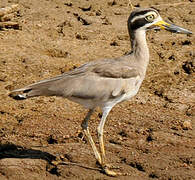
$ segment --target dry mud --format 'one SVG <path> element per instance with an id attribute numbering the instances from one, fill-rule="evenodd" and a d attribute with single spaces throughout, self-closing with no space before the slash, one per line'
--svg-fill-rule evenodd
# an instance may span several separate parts
<path id="1" fill-rule="evenodd" d="M 113 108 L 107 120 L 105 127 L 105 139 L 107 162 L 120 167 L 115 171 L 131 174 L 127 176 L 121 176 L 114 178 L 109 177 L 98 170 L 89 169 L 80 165 L 96 168 L 96 161 L 90 146 L 82 135 L 80 124 L 87 111 L 79 105 L 64 99 L 53 97 L 42 97 L 34 98 L 23 101 L 15 101 L 8 96 L 10 90 L 50 77 L 57 75 L 72 69 L 92 60 L 121 56 L 130 50 L 130 46 L 126 22 L 131 10 L 127 0 L 102 0 L 96 1 L 84 0 L 80 1 L 72 0 L 30 0 L 1 0 L 0 7 L 3 7 L 18 3 L 21 9 L 12 16 L 11 20 L 20 24 L 20 29 L 0 29 L 0 179 L 5 180 L 64 179 L 113 179 L 142 180 L 146 179 L 179 180 L 190 180 L 195 179 L 195 123 L 194 119 L 195 111 L 194 81 L 195 61 L 194 35 L 173 34 L 165 31 L 156 32 L 152 31 L 147 33 L 147 38 L 150 51 L 150 62 L 145 80 L 137 96 L 130 101 L 122 103 Z M 164 0 L 134 0 L 133 5 L 144 7 L 155 7 L 165 19 L 195 32 L 195 0 L 172 1 Z M 92 117 L 89 125 L 95 141 L 98 145 L 96 130 L 101 113 L 98 108 Z M 70 165 L 62 164 L 56 165 L 52 163 L 54 160 L 66 162 Z"/>

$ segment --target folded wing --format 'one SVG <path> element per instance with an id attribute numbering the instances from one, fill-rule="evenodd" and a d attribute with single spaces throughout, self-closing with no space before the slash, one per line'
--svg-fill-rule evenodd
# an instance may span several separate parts
<path id="1" fill-rule="evenodd" d="M 68 72 L 53 78 L 44 80 L 27 86 L 23 88 L 14 90 L 10 94 L 10 96 L 16 99 L 23 99 L 36 96 L 60 96 L 68 98 L 69 97 L 75 97 L 87 99 L 108 98 L 112 96 L 117 96 L 125 92 L 131 84 L 127 85 L 128 82 L 137 83 L 133 81 L 135 81 L 139 75 L 135 68 L 130 67 L 126 64 L 122 64 L 118 61 L 112 60 L 105 60 L 101 61 L 93 61 L 80 67 Z"/>

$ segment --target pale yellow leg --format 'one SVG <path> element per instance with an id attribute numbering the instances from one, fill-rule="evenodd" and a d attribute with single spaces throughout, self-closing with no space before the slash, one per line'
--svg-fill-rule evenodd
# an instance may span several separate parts
<path id="1" fill-rule="evenodd" d="M 100 123 L 98 127 L 98 134 L 100 146 L 100 153 L 99 153 L 93 140 L 89 131 L 88 126 L 88 121 L 93 112 L 93 109 L 89 111 L 87 115 L 83 121 L 81 126 L 82 126 L 83 129 L 85 134 L 86 135 L 93 150 L 95 155 L 95 157 L 101 166 L 101 167 L 105 173 L 106 174 L 110 176 L 113 176 L 122 175 L 121 173 L 117 173 L 109 169 L 109 166 L 106 165 L 105 158 L 106 160 L 104 144 L 103 139 L 103 130 L 107 115 L 108 115 L 111 109 L 112 108 L 106 108 L 104 109 L 103 110 L 103 114 Z"/>
<path id="2" fill-rule="evenodd" d="M 101 165 L 105 173 L 110 176 L 117 176 L 118 174 L 113 171 L 109 170 L 109 168 L 106 164 L 105 159 L 106 161 L 105 151 L 103 137 L 103 130 L 106 119 L 111 109 L 112 108 L 104 108 L 103 110 L 103 114 L 99 125 L 98 128 L 98 134 L 100 146 L 100 153 L 102 162 Z"/>
<path id="3" fill-rule="evenodd" d="M 96 160 L 99 162 L 100 165 L 102 162 L 101 157 L 92 138 L 88 128 L 88 119 L 89 121 L 91 114 L 92 116 L 93 110 L 92 108 L 90 111 L 89 109 L 89 111 L 82 123 L 82 125 L 81 125 L 83 129 L 85 134 L 87 137 L 92 148 L 95 155 Z"/>
<path id="4" fill-rule="evenodd" d="M 88 129 L 88 127 L 85 131 L 84 129 L 85 134 L 87 137 L 89 141 L 89 143 L 90 143 L 95 155 L 95 157 L 99 163 L 100 165 L 102 163 L 100 154 L 99 153 L 92 138 L 90 133 Z"/>

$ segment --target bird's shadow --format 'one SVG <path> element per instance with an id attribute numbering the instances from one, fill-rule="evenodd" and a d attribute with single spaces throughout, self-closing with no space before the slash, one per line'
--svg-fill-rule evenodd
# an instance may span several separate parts
<path id="1" fill-rule="evenodd" d="M 22 158 L 34 159 L 41 159 L 47 161 L 49 166 L 47 167 L 47 171 L 52 174 L 54 174 L 58 176 L 60 175 L 58 171 L 57 170 L 57 166 L 60 165 L 68 165 L 81 167 L 87 169 L 89 169 L 99 171 L 103 171 L 99 168 L 96 168 L 83 165 L 78 163 L 70 162 L 64 162 L 64 161 L 57 163 L 59 164 L 53 164 L 55 163 L 58 158 L 55 156 L 51 154 L 40 150 L 28 149 L 18 145 L 12 144 L 1 144 L 0 142 L 0 160 L 6 158 L 17 158 L 24 159 Z M 53 162 L 54 160 L 54 163 Z"/>
<path id="2" fill-rule="evenodd" d="M 51 154 L 40 150 L 36 150 L 22 147 L 22 146 L 17 145 L 9 143 L 7 144 L 1 144 L 0 142 L 0 159 L 9 158 L 22 158 L 37 159 L 41 159 L 47 161 L 50 165 L 52 161 L 56 159 L 56 157 L 55 156 Z"/>

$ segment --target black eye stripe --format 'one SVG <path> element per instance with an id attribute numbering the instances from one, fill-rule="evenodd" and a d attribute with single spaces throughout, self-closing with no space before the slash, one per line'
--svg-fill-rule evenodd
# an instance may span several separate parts
<path id="1" fill-rule="evenodd" d="M 145 25 L 150 23 L 150 21 L 148 20 L 146 20 L 146 16 L 147 18 L 146 14 L 148 14 L 148 16 L 153 14 L 151 13 L 155 13 L 158 17 L 158 11 L 155 11 L 157 10 L 151 8 L 149 9 L 144 9 L 138 8 L 140 9 L 137 9 L 131 13 L 131 15 L 129 17 L 128 21 L 128 25 L 129 29 L 134 31 L 140 28 L 145 26 Z M 153 16 L 155 16 L 154 14 Z M 153 21 L 152 19 L 151 21 Z"/>
<path id="2" fill-rule="evenodd" d="M 132 24 L 131 22 L 130 26 L 131 30 L 135 30 L 139 28 L 144 26 L 144 25 L 148 23 L 148 21 L 144 18 L 142 18 L 140 19 L 135 20 Z"/>

